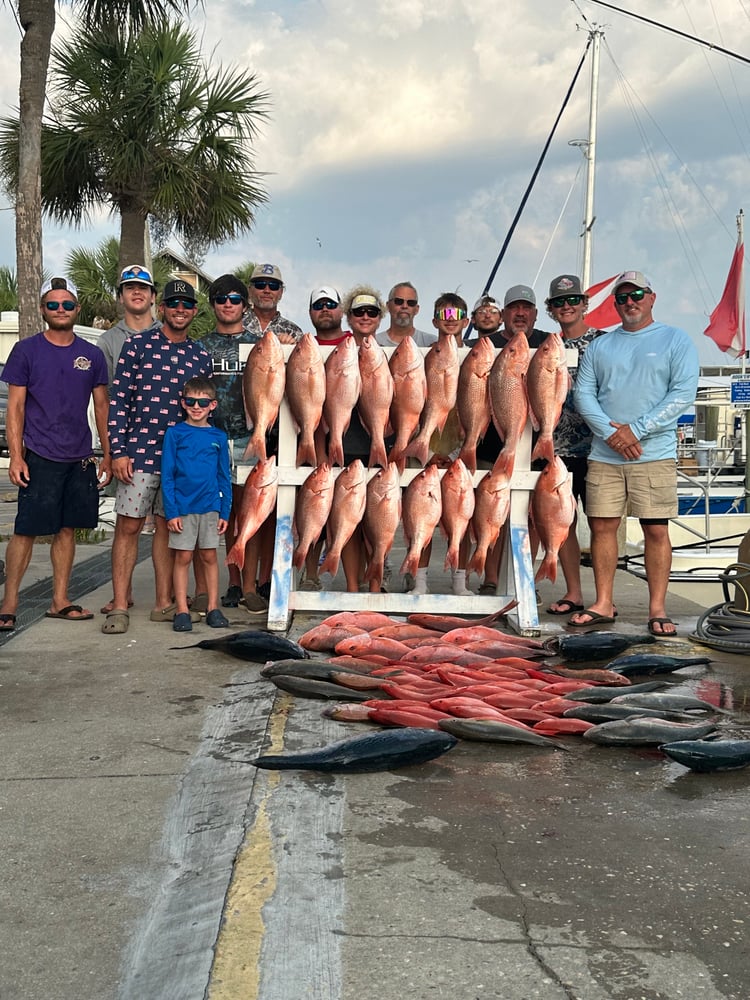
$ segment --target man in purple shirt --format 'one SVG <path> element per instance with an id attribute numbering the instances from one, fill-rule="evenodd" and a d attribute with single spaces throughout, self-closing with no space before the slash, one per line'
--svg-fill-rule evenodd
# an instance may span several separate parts
<path id="1" fill-rule="evenodd" d="M 109 424 L 112 471 L 118 482 L 115 510 L 117 516 L 112 552 L 113 602 L 101 630 L 106 634 L 123 634 L 129 627 L 128 596 L 138 552 L 138 542 L 147 514 L 154 512 L 156 526 L 152 545 L 156 598 L 150 617 L 152 621 L 172 621 L 176 611 L 172 598 L 172 558 L 160 490 L 162 445 L 166 429 L 177 422 L 181 415 L 180 399 L 182 387 L 193 376 L 212 374 L 212 358 L 200 345 L 188 338 L 188 330 L 194 318 L 197 302 L 194 287 L 184 280 L 172 280 L 165 285 L 160 306 L 162 326 L 132 335 L 125 343 L 117 363 L 111 389 Z"/>
<path id="2" fill-rule="evenodd" d="M 1 378 L 8 383 L 7 431 L 10 481 L 19 488 L 17 518 L 6 552 L 7 576 L 4 598 L 0 610 L 0 631 L 14 630 L 21 582 L 29 564 L 36 535 L 54 535 L 50 553 L 53 572 L 53 596 L 47 617 L 70 621 L 92 619 L 92 612 L 70 602 L 68 588 L 75 550 L 75 529 L 97 527 L 100 476 L 104 485 L 111 478 L 107 430 L 107 367 L 101 350 L 73 333 L 79 311 L 77 291 L 71 280 L 55 276 L 41 287 L 41 310 L 47 329 L 32 337 L 19 341 L 12 349 Z M 87 411 L 91 398 L 104 456 L 98 466 L 92 455 L 92 440 Z"/>

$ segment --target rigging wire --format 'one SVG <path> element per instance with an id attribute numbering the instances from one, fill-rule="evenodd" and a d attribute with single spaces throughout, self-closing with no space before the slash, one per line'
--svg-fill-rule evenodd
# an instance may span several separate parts
<path id="1" fill-rule="evenodd" d="M 640 21 L 699 44 L 750 65 L 750 58 L 741 55 L 707 40 L 690 34 L 652 19 L 601 0 L 589 0 L 591 2 Z"/>
<path id="2" fill-rule="evenodd" d="M 546 141 L 531 177 L 493 267 L 481 294 L 487 295 L 505 254 L 531 193 L 563 114 L 569 102 L 576 83 L 582 69 L 589 49 L 591 45 L 591 37 L 589 37 L 583 53 Z M 465 340 L 469 337 L 474 324 L 470 324 L 465 335 Z"/>
<path id="3" fill-rule="evenodd" d="M 557 220 L 553 228 L 546 248 L 531 286 L 533 288 L 535 287 L 550 251 L 554 240 L 566 210 L 571 197 L 576 186 L 584 163 L 580 163 L 565 199 Z"/>

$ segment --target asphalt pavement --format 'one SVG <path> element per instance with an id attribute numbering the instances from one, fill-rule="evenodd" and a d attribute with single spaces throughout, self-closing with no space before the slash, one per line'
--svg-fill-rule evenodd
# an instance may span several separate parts
<path id="1" fill-rule="evenodd" d="M 532 1000 L 679 1000 L 747 1000 L 750 969 L 747 946 L 750 769 L 704 775 L 692 773 L 653 750 L 599 747 L 569 736 L 564 751 L 465 742 L 431 763 L 389 772 L 349 776 L 259 771 L 249 763 L 261 750 L 317 747 L 364 730 L 320 717 L 322 702 L 284 695 L 259 676 L 259 666 L 190 645 L 218 633 L 200 623 L 189 636 L 148 620 L 153 589 L 146 535 L 135 575 L 131 629 L 124 636 L 103 636 L 98 608 L 111 596 L 108 569 L 109 538 L 78 548 L 72 597 L 97 613 L 93 622 L 63 622 L 43 618 L 49 599 L 49 547 L 38 544 L 24 590 L 18 631 L 0 644 L 0 871 L 0 1000 L 402 1000 Z M 750 737 L 750 688 L 745 657 L 711 652 L 711 666 L 689 668 L 679 690 L 696 692 L 722 708 L 719 725 L 726 734 Z M 617 572 L 618 632 L 641 633 L 647 620 L 644 581 Z M 668 604 L 682 637 L 659 645 L 686 656 L 698 649 L 686 638 L 702 608 L 699 591 L 694 602 L 675 595 Z M 246 611 L 230 611 L 234 630 L 251 627 Z M 559 633 L 561 621 L 542 614 L 544 635 Z M 298 615 L 289 634 L 298 637 L 313 621 Z M 3 536 L 13 503 L 6 495 L 0 514 Z M 557 593 L 544 583 L 543 606 Z M 587 594 L 593 592 L 590 570 L 583 570 Z"/>

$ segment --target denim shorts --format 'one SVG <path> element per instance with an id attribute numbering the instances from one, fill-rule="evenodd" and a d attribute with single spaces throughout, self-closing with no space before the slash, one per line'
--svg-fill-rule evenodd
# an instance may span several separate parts
<path id="1" fill-rule="evenodd" d="M 29 482 L 27 486 L 19 488 L 17 515 L 14 528 L 15 534 L 27 536 L 56 535 L 62 528 L 85 529 L 97 528 L 99 516 L 99 493 L 97 475 L 97 461 L 92 458 L 70 462 L 51 461 L 27 449 L 25 458 L 29 471 Z"/>

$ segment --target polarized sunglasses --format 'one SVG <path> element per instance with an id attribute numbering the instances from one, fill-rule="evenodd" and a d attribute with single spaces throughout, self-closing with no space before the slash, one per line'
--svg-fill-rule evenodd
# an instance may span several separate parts
<path id="1" fill-rule="evenodd" d="M 637 289 L 632 291 L 615 293 L 614 297 L 617 304 L 624 305 L 630 299 L 635 303 L 641 302 L 648 291 L 644 289 Z"/>
<path id="2" fill-rule="evenodd" d="M 459 307 L 445 307 L 435 311 L 435 318 L 444 321 L 462 320 L 467 317 L 467 311 Z"/>
<path id="3" fill-rule="evenodd" d="M 251 281 L 253 287 L 259 290 L 263 290 L 267 288 L 273 291 L 277 291 L 281 289 L 283 283 L 275 279 L 255 279 Z"/>
<path id="4" fill-rule="evenodd" d="M 351 310 L 351 314 L 360 318 L 366 316 L 373 318 L 380 317 L 380 309 L 376 306 L 369 305 L 367 306 L 362 306 L 356 307 Z"/>
<path id="5" fill-rule="evenodd" d="M 74 311 L 77 307 L 77 302 L 70 300 L 66 300 L 62 302 L 54 301 L 45 302 L 45 308 L 53 312 L 57 311 L 61 308 L 68 312 Z"/>
<path id="6" fill-rule="evenodd" d="M 137 264 L 134 264 L 127 267 L 122 273 L 119 282 L 124 283 L 128 281 L 142 281 L 150 285 L 154 284 L 153 283 L 151 275 L 145 268 Z"/>
<path id="7" fill-rule="evenodd" d="M 179 298 L 171 298 L 164 301 L 164 306 L 169 309 L 178 309 L 181 305 L 184 309 L 193 310 L 197 308 L 197 302 Z"/>
<path id="8" fill-rule="evenodd" d="M 239 293 L 230 293 L 228 294 L 216 294 L 213 299 L 214 302 L 218 304 L 224 304 L 228 301 L 233 305 L 237 305 L 245 301 Z"/>
<path id="9" fill-rule="evenodd" d="M 548 304 L 552 308 L 561 308 L 566 304 L 570 306 L 579 306 L 583 300 L 583 295 L 567 295 L 565 296 L 561 296 L 550 299 Z"/>
<path id="10" fill-rule="evenodd" d="M 321 299 L 311 305 L 311 310 L 318 311 L 326 310 L 333 311 L 339 307 L 339 303 L 329 299 Z"/>
<path id="11" fill-rule="evenodd" d="M 187 407 L 195 407 L 196 405 L 203 409 L 209 408 L 213 400 L 209 398 L 200 398 L 188 396 L 183 396 L 182 399 Z"/>
<path id="12" fill-rule="evenodd" d="M 407 299 L 400 297 L 394 297 L 391 301 L 397 306 L 402 306 L 405 304 L 410 307 L 414 307 L 418 305 L 418 300 L 414 298 Z"/>

